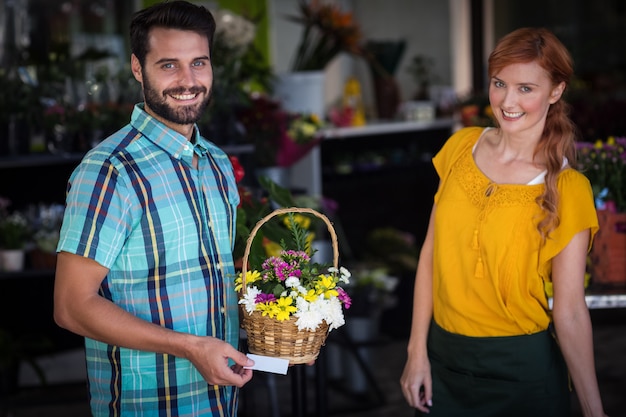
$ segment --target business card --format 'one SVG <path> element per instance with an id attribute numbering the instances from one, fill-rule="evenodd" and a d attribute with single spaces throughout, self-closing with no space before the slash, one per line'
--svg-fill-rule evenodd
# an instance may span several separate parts
<path id="1" fill-rule="evenodd" d="M 245 368 L 259 371 L 275 373 L 279 374 L 286 375 L 288 370 L 289 360 L 280 358 L 264 356 L 249 353 L 246 355 L 256 363 L 252 366 L 248 367 L 243 367 Z"/>

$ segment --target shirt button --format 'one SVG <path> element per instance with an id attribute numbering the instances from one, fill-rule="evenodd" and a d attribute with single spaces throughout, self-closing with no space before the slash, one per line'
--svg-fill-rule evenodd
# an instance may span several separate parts
<path id="1" fill-rule="evenodd" d="M 223 307 L 220 308 L 220 313 L 224 314 L 225 312 L 225 308 Z"/>

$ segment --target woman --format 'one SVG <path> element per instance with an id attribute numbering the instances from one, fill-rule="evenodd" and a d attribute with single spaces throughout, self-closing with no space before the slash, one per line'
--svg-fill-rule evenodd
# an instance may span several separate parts
<path id="1" fill-rule="evenodd" d="M 605 416 L 595 374 L 591 324 L 584 296 L 584 279 L 586 256 L 598 227 L 590 183 L 570 165 L 575 159 L 574 127 L 567 115 L 567 105 L 561 98 L 573 71 L 570 55 L 558 39 L 546 29 L 521 28 L 499 40 L 489 59 L 489 98 L 498 128 L 465 128 L 455 133 L 433 159 L 440 181 L 416 275 L 413 320 L 406 364 L 401 379 L 403 394 L 418 415 L 447 416 L 569 416 L 570 392 L 568 375 L 576 390 L 585 416 Z M 553 282 L 553 309 L 549 309 L 544 285 Z"/>

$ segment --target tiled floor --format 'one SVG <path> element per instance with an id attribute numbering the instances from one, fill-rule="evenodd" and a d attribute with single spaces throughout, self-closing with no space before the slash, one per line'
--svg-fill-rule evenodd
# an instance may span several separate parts
<path id="1" fill-rule="evenodd" d="M 375 385 L 368 384 L 366 376 L 355 362 L 352 355 L 346 355 L 342 347 L 344 342 L 338 338 L 330 339 L 325 348 L 328 375 L 325 393 L 327 400 L 323 402 L 322 413 L 318 413 L 316 406 L 317 398 L 315 368 L 299 368 L 307 387 L 306 409 L 293 409 L 291 399 L 295 372 L 291 368 L 287 376 L 276 376 L 268 381 L 266 374 L 258 373 L 243 391 L 240 412 L 240 417 L 259 417 L 318 416 L 322 415 L 346 417 L 413 417 L 413 412 L 405 403 L 399 388 L 398 381 L 404 363 L 406 339 L 382 336 L 380 343 L 369 345 L 361 351 L 370 364 Z M 607 414 L 612 417 L 626 417 L 626 310 L 592 310 L 598 376 Z M 77 381 L 69 384 L 56 384 L 46 389 L 24 386 L 15 398 L 14 405 L 8 413 L 0 416 L 23 417 L 86 417 L 90 415 L 86 403 L 84 381 L 81 381 L 81 360 L 76 360 L 78 356 L 64 359 L 69 362 L 62 363 L 66 373 L 70 373 L 69 361 L 74 360 L 76 369 L 71 371 Z M 573 417 L 581 417 L 575 398 L 572 399 L 575 407 Z M 276 392 L 276 410 L 272 409 L 271 392 Z M 275 390 L 268 389 L 271 383 L 275 384 Z"/>

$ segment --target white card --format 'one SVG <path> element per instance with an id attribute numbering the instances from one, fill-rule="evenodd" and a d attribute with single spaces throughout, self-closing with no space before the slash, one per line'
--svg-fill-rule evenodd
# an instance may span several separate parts
<path id="1" fill-rule="evenodd" d="M 247 355 L 250 359 L 254 360 L 255 364 L 249 367 L 243 367 L 249 369 L 280 374 L 286 375 L 288 370 L 289 360 L 280 358 L 257 355 L 248 353 Z"/>

